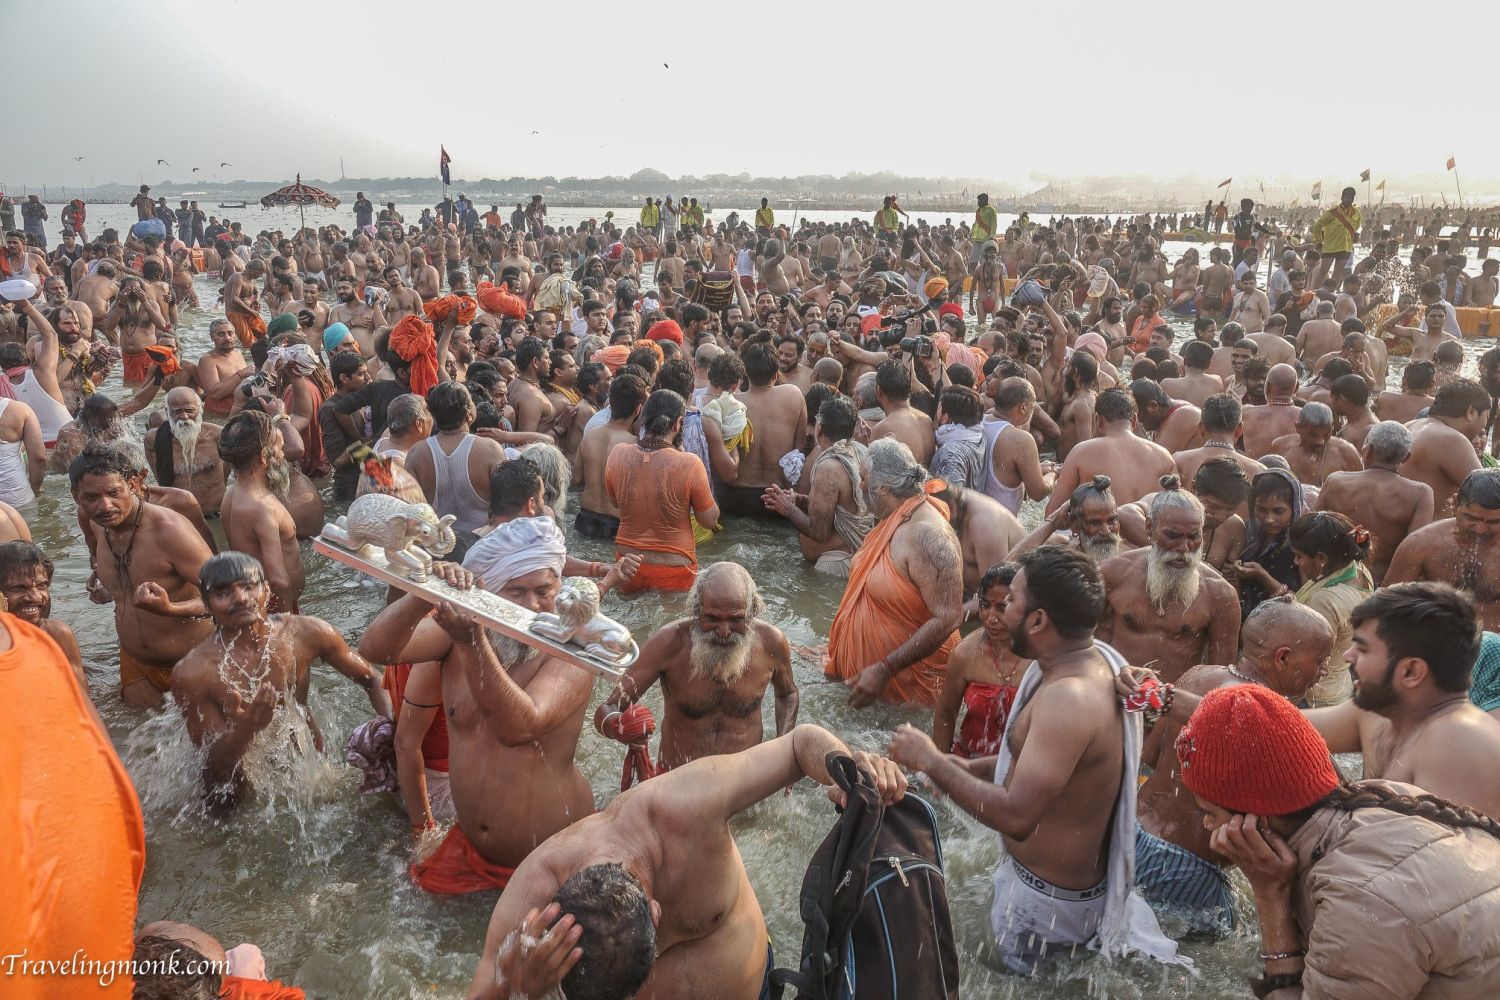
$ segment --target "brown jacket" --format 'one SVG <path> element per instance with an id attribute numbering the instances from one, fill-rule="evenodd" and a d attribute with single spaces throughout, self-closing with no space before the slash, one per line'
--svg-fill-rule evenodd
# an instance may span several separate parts
<path id="1" fill-rule="evenodd" d="M 1479 1000 L 1500 997 L 1500 839 L 1478 829 L 1461 829 L 1377 807 L 1346 811 L 1321 808 L 1290 838 L 1289 845 L 1299 860 L 1293 901 L 1307 952 L 1302 994 L 1308 1000 L 1391 1000 L 1420 997 L 1435 1000 Z M 1359 784 L 1383 784 L 1409 796 L 1422 790 L 1399 783 L 1367 781 Z"/>

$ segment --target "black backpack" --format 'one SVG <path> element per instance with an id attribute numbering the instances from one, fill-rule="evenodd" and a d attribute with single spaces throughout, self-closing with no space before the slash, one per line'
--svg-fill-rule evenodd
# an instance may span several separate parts
<path id="1" fill-rule="evenodd" d="M 946 890 L 940 841 L 934 810 L 925 800 L 909 793 L 896 805 L 884 807 L 872 781 L 847 755 L 831 754 L 826 758 L 829 774 L 849 799 L 833 829 L 815 851 L 804 878 L 799 909 L 806 928 L 799 970 L 778 969 L 771 972 L 772 998 L 780 1000 L 786 985 L 796 988 L 798 1000 L 958 1000 L 958 959 Z"/>

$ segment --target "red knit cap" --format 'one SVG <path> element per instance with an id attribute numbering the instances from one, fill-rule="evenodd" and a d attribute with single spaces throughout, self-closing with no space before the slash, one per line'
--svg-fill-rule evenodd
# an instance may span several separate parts
<path id="1" fill-rule="evenodd" d="M 652 324 L 647 333 L 647 339 L 653 341 L 670 340 L 682 347 L 683 341 L 682 329 L 675 320 L 665 319 Z"/>
<path id="2" fill-rule="evenodd" d="M 1244 684 L 1208 692 L 1177 737 L 1176 748 L 1183 783 L 1193 794 L 1233 812 L 1275 817 L 1296 812 L 1321 801 L 1340 781 L 1325 742 L 1305 717 L 1282 696 L 1258 684 Z"/>

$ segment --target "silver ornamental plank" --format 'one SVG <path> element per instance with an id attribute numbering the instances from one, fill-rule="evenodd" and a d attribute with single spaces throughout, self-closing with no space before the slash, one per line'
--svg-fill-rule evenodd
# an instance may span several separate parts
<path id="1" fill-rule="evenodd" d="M 635 660 L 638 652 L 632 643 L 632 653 L 613 662 L 608 662 L 575 645 L 557 641 L 532 630 L 537 614 L 480 588 L 460 590 L 434 577 L 422 582 L 414 581 L 402 573 L 391 569 L 382 551 L 378 547 L 368 545 L 356 552 L 316 537 L 311 543 L 314 551 L 409 593 L 418 595 L 434 603 L 448 601 L 468 611 L 487 628 L 592 672 L 617 681 Z"/>

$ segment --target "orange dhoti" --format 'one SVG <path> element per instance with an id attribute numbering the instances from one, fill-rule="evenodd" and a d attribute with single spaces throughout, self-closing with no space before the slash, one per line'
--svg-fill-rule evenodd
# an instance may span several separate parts
<path id="1" fill-rule="evenodd" d="M 153 358 L 145 352 L 133 353 L 122 353 L 123 382 L 128 385 L 142 385 L 149 379 Z"/>
<path id="2" fill-rule="evenodd" d="M 481 855 L 464 834 L 456 823 L 435 851 L 424 859 L 411 865 L 411 875 L 420 887 L 431 893 L 456 895 L 505 888 L 514 873 L 514 868 L 493 864 Z"/>
<path id="3" fill-rule="evenodd" d="M 133 684 L 144 680 L 157 691 L 164 694 L 171 690 L 172 669 L 153 666 L 140 661 L 120 648 L 119 652 L 120 664 L 120 690 L 122 691 Z"/>
<path id="4" fill-rule="evenodd" d="M 280 982 L 253 979 L 224 975 L 221 982 L 220 1000 L 305 1000 L 305 992 L 300 988 L 286 986 Z"/>
<path id="5" fill-rule="evenodd" d="M 249 347 L 256 339 L 265 335 L 267 331 L 267 325 L 264 319 L 257 314 L 251 314 L 235 312 L 229 312 L 225 314 L 237 334 L 242 346 Z"/>
<path id="6" fill-rule="evenodd" d="M 909 499 L 872 529 L 852 559 L 848 584 L 832 624 L 824 664 L 825 675 L 832 679 L 848 679 L 888 656 L 933 616 L 915 585 L 900 572 L 890 554 L 891 541 L 897 529 L 906 522 L 921 503 L 931 503 L 946 515 L 946 505 L 923 494 Z M 960 636 L 956 630 L 930 655 L 896 674 L 882 692 L 882 700 L 933 707 L 936 703 L 945 674 L 948 659 Z"/>
<path id="7" fill-rule="evenodd" d="M 632 579 L 620 583 L 619 589 L 621 593 L 637 593 L 647 590 L 682 592 L 690 591 L 696 579 L 697 565 L 670 565 L 642 562 Z M 617 557 L 621 554 L 617 550 Z"/>

